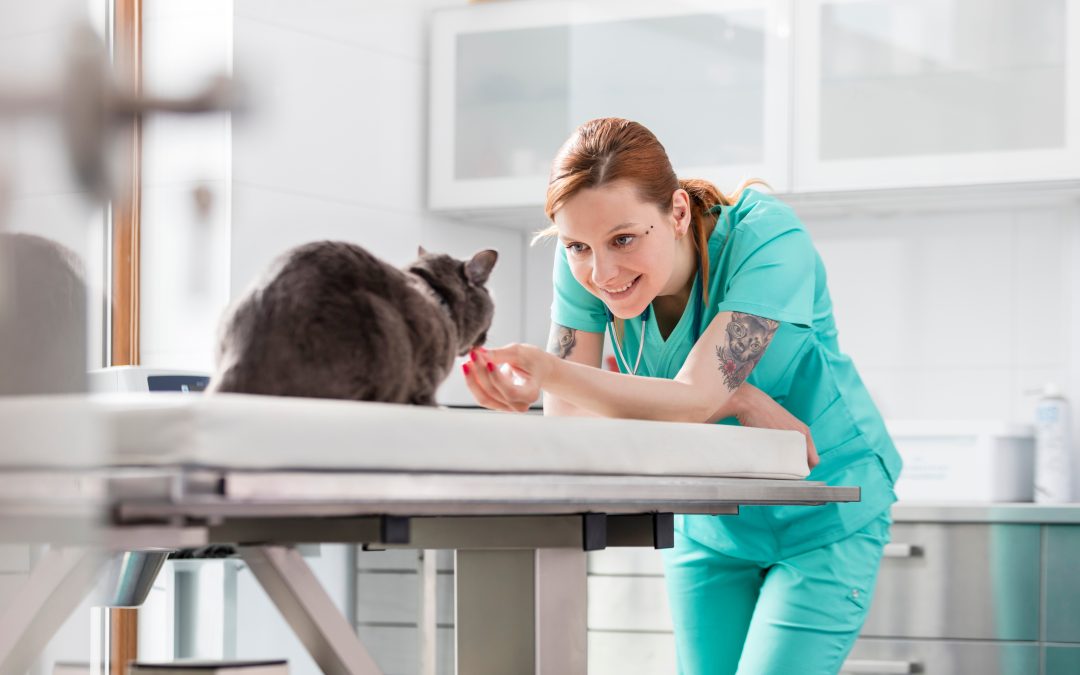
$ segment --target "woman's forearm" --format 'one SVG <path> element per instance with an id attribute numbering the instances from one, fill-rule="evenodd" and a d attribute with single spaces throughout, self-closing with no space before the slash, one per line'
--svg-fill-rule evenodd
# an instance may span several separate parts
<path id="1" fill-rule="evenodd" d="M 546 391 L 543 397 L 543 408 L 545 416 L 595 417 L 602 416 L 597 413 L 574 405 Z"/>
<path id="2" fill-rule="evenodd" d="M 702 422 L 736 414 L 735 397 L 729 392 L 723 392 L 719 401 L 715 395 L 707 396 L 691 384 L 677 380 L 625 375 L 551 357 L 555 360 L 550 375 L 545 381 L 544 390 L 571 405 L 604 416 L 611 417 L 693 422 Z"/>

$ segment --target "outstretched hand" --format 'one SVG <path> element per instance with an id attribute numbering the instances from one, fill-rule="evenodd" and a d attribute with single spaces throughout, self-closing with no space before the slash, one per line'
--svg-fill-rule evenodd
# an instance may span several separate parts
<path id="1" fill-rule="evenodd" d="M 544 381 L 554 367 L 553 356 L 532 345 L 518 343 L 491 350 L 478 348 L 470 352 L 470 360 L 462 365 L 466 382 L 477 403 L 489 409 L 511 412 L 524 412 L 539 397 Z"/>

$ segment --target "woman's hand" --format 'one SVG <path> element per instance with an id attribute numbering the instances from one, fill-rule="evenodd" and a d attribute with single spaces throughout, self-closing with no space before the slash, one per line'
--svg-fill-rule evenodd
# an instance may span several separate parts
<path id="1" fill-rule="evenodd" d="M 532 345 L 524 344 L 512 344 L 498 349 L 488 350 L 477 348 L 470 353 L 470 361 L 464 364 L 463 368 L 467 385 L 477 402 L 486 408 L 503 411 L 524 412 L 538 398 L 544 382 L 557 364 L 557 357 Z"/>
<path id="2" fill-rule="evenodd" d="M 806 437 L 808 467 L 812 469 L 820 463 L 819 457 L 808 427 L 761 390 L 745 382 L 736 390 L 733 401 L 736 417 L 742 426 L 773 429 L 798 431 Z"/>

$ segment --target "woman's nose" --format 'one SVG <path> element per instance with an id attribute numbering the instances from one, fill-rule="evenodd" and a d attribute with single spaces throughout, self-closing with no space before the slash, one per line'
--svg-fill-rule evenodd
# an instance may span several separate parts
<path id="1" fill-rule="evenodd" d="M 595 257 L 592 276 L 593 283 L 601 286 L 615 280 L 618 273 L 617 265 L 597 257 Z"/>

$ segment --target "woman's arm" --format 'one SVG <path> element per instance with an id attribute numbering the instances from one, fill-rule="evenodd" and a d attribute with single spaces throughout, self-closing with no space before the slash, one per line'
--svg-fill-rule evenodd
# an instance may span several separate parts
<path id="1" fill-rule="evenodd" d="M 778 327 L 777 322 L 741 313 L 721 312 L 711 323 L 692 350 L 680 371 L 673 380 L 647 377 L 631 377 L 562 359 L 529 345 L 512 345 L 506 348 L 477 353 L 477 365 L 490 371 L 475 378 L 494 399 L 514 403 L 516 391 L 508 373 L 493 372 L 494 364 L 507 363 L 528 383 L 569 404 L 602 416 L 628 418 L 694 422 L 705 422 L 737 414 L 732 396 L 759 361 Z M 520 409 L 522 401 L 518 400 L 509 409 Z"/>
<path id="2" fill-rule="evenodd" d="M 603 352 L 604 334 L 574 329 L 552 322 L 547 351 L 561 360 L 597 369 L 601 366 Z M 544 415 L 549 416 L 599 416 L 598 414 L 570 403 L 551 392 L 545 392 L 543 399 Z"/>
<path id="3" fill-rule="evenodd" d="M 778 327 L 778 322 L 738 312 L 721 312 L 711 323 L 693 349 L 674 380 L 624 375 L 600 369 L 544 352 L 532 345 L 518 344 L 491 351 L 479 350 L 475 353 L 471 372 L 467 369 L 466 380 L 477 399 L 488 408 L 521 412 L 533 401 L 541 388 L 564 405 L 603 416 L 675 421 L 706 422 L 733 416 L 745 426 L 799 431 L 807 438 L 807 462 L 812 469 L 819 460 L 808 428 L 765 393 L 744 381 L 760 360 Z M 597 349 L 602 349 L 602 334 L 587 334 L 597 340 Z M 562 338 L 569 343 L 571 335 Z"/>

